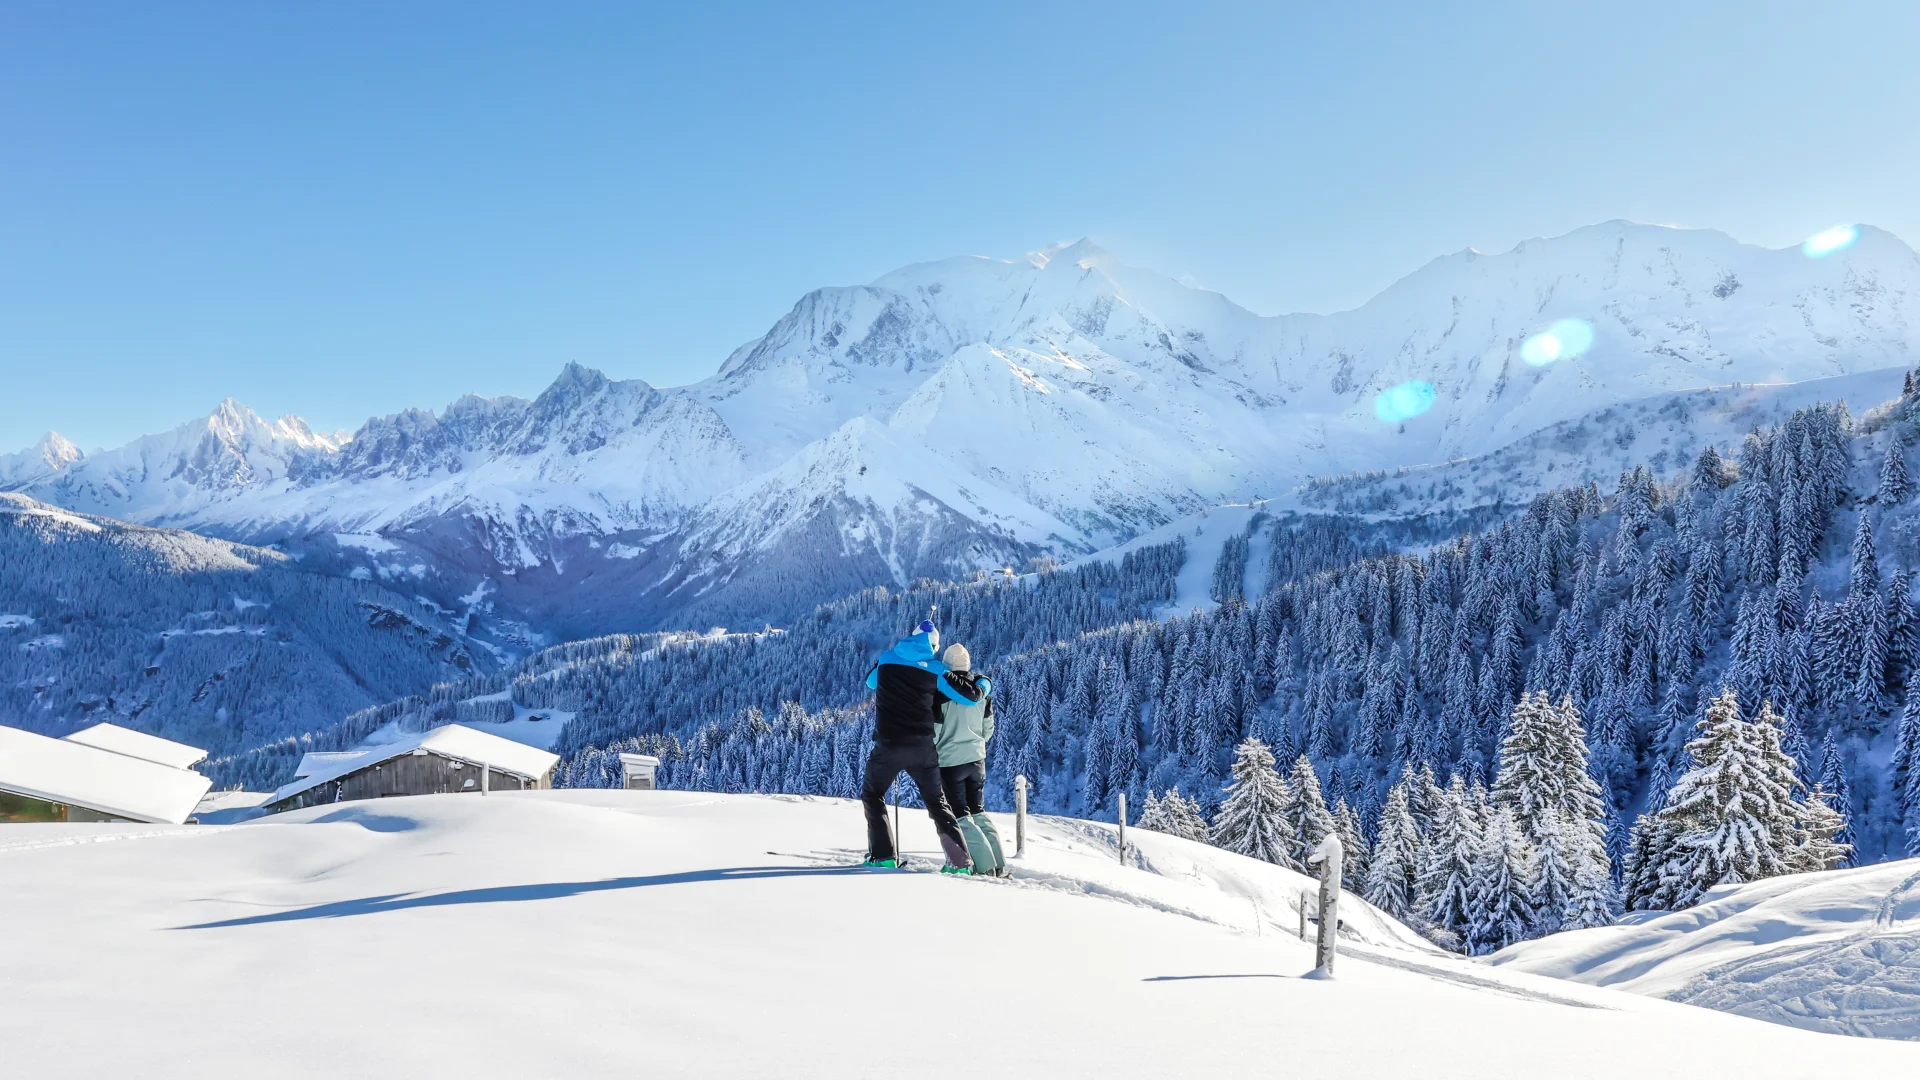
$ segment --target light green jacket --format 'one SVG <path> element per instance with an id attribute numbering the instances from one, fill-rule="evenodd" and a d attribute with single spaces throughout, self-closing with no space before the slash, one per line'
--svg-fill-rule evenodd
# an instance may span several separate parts
<path id="1" fill-rule="evenodd" d="M 987 744 L 994 732 L 994 720 L 988 709 L 991 691 L 991 680 L 986 680 L 986 692 L 980 702 L 969 705 L 947 700 L 940 704 L 940 722 L 936 727 L 935 739 L 939 766 L 944 767 L 985 760 L 987 752 Z"/>

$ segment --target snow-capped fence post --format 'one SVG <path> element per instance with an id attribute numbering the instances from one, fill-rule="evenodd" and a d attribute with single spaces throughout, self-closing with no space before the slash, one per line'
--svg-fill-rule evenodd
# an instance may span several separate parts
<path id="1" fill-rule="evenodd" d="M 1126 837 L 1127 803 L 1126 794 L 1123 792 L 1118 794 L 1118 842 L 1120 863 L 1124 866 L 1126 862 Z"/>
<path id="2" fill-rule="evenodd" d="M 1318 865 L 1320 874 L 1319 919 L 1314 976 L 1331 979 L 1333 972 L 1336 936 L 1339 923 L 1338 908 L 1344 851 L 1337 834 L 1329 833 L 1319 844 L 1308 860 L 1310 864 Z"/>
<path id="3" fill-rule="evenodd" d="M 1017 775 L 1014 779 L 1015 811 L 1016 858 L 1024 858 L 1026 842 L 1027 795 L 1028 781 L 1024 775 Z"/>
<path id="4" fill-rule="evenodd" d="M 485 762 L 481 762 L 481 777 L 480 790 L 481 794 L 485 795 L 489 794 L 490 788 L 490 765 Z"/>

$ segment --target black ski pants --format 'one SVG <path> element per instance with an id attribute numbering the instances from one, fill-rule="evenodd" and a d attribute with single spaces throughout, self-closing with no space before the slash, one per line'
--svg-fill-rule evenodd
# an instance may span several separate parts
<path id="1" fill-rule="evenodd" d="M 905 771 L 914 783 L 938 834 L 949 865 L 971 867 L 972 862 L 952 809 L 943 793 L 936 752 L 933 747 L 897 747 L 877 744 L 873 748 L 866 763 L 861 792 L 868 830 L 868 859 L 894 859 L 896 851 L 887 816 L 886 793 L 901 772 Z"/>
<path id="2" fill-rule="evenodd" d="M 964 816 L 984 813 L 984 795 L 985 773 L 984 760 L 960 765 L 940 767 L 940 779 L 947 802 L 957 815 Z"/>

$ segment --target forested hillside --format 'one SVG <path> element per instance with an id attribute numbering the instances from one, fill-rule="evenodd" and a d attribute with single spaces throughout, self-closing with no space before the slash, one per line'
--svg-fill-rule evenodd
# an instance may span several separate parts
<path id="1" fill-rule="evenodd" d="M 1671 480 L 1636 467 L 1606 497 L 1593 485 L 1548 493 L 1508 523 L 1416 553 L 1318 560 L 1316 529 L 1279 523 L 1273 557 L 1325 567 L 1307 575 L 1275 574 L 1265 595 L 1189 618 L 1125 621 L 1026 651 L 976 649 L 997 678 L 1000 727 L 990 758 L 993 804 L 1006 808 L 1013 774 L 1032 777 L 1040 810 L 1109 817 L 1118 791 L 1142 799 L 1176 786 L 1211 815 L 1224 797 L 1234 745 L 1251 734 L 1271 746 L 1282 767 L 1304 752 L 1329 803 L 1347 802 L 1372 840 L 1391 784 L 1420 764 L 1470 790 L 1498 785 L 1497 752 L 1521 696 L 1536 691 L 1569 703 L 1591 757 L 1612 877 L 1621 875 L 1632 823 L 1645 809 L 1662 807 L 1677 779 L 1699 763 L 1685 750 L 1723 686 L 1747 718 L 1771 703 L 1801 798 L 1818 784 L 1845 814 L 1859 861 L 1904 854 L 1903 819 L 1919 811 L 1902 793 L 1920 722 L 1900 723 L 1917 657 L 1910 580 L 1920 522 L 1908 477 L 1915 420 L 1912 392 L 1856 422 L 1842 405 L 1803 408 L 1724 455 L 1710 449 Z M 849 793 L 865 721 L 859 712 L 802 703 L 776 712 L 759 703 L 686 738 L 651 737 L 636 743 L 666 754 L 669 783 L 720 789 Z M 570 781 L 609 783 L 610 759 L 590 748 L 573 754 Z M 568 743 L 618 749 L 583 730 Z"/>
<path id="2" fill-rule="evenodd" d="M 328 723 L 340 716 L 465 673 L 490 671 L 496 664 L 488 654 L 470 652 L 456 628 L 418 602 L 371 583 L 302 572 L 294 561 L 274 551 L 54 509 L 17 495 L 0 494 L 0 723 L 57 736 L 104 719 L 225 754 Z"/>
<path id="3" fill-rule="evenodd" d="M 491 720 L 514 705 L 576 713 L 554 748 L 565 755 L 642 736 L 690 736 L 714 719 L 791 708 L 822 708 L 853 704 L 867 694 L 863 681 L 873 656 L 933 611 L 955 640 L 963 637 L 991 655 L 1022 653 L 1099 628 L 1137 619 L 1152 606 L 1173 598 L 1173 579 L 1183 558 L 1179 543 L 1144 549 L 1120 561 L 1018 577 L 981 574 L 967 584 L 924 584 L 909 590 L 870 589 L 837 603 L 822 606 L 790 628 L 749 633 L 615 635 L 548 648 L 496 674 L 434 686 L 431 691 L 362 711 L 340 722 L 212 764 L 221 780 L 259 786 L 282 782 L 305 751 L 347 748 L 389 723 L 410 731 L 460 719 Z M 476 702 L 510 689 L 512 701 Z"/>

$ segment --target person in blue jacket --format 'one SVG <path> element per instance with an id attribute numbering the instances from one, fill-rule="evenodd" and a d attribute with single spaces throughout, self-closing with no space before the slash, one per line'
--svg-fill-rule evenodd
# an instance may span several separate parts
<path id="1" fill-rule="evenodd" d="M 947 699 L 970 705 L 981 699 L 978 691 L 941 677 L 950 669 L 937 658 L 938 631 L 931 621 L 922 621 L 914 632 L 880 656 L 865 681 L 875 693 L 874 743 L 865 767 L 861 794 L 868 830 L 867 866 L 898 866 L 897 852 L 887 817 L 885 795 L 903 770 L 912 779 L 938 833 L 947 860 L 942 872 L 972 873 L 972 862 L 954 812 L 943 792 L 935 742 L 940 703 Z"/>

